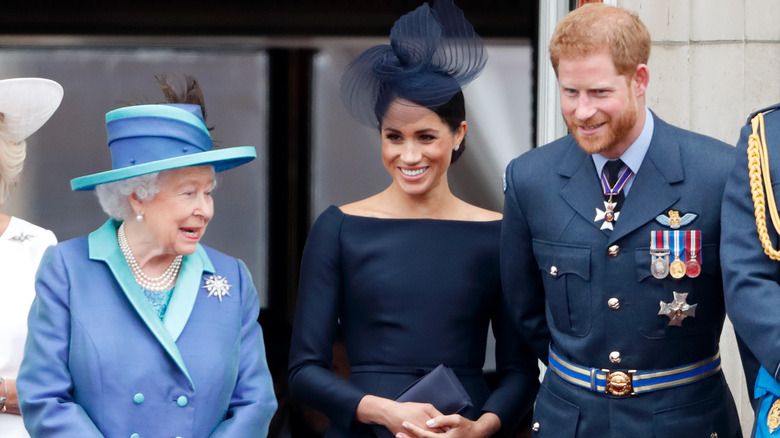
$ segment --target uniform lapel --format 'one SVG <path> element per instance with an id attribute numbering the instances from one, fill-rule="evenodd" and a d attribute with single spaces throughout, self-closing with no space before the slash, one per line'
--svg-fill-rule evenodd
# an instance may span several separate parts
<path id="1" fill-rule="evenodd" d="M 614 230 L 601 230 L 609 239 L 610 243 L 616 241 L 635 230 L 665 211 L 681 198 L 675 184 L 684 180 L 684 175 L 679 144 L 669 125 L 659 119 L 654 115 L 654 131 L 650 146 L 621 209 L 619 219 L 615 224 Z M 570 143 L 558 170 L 560 175 L 568 178 L 561 189 L 560 196 L 580 215 L 597 229 L 601 228 L 601 222 L 594 221 L 597 207 L 603 209 L 604 198 L 592 158 L 581 150 L 574 139 L 569 136 Z"/>
<path id="2" fill-rule="evenodd" d="M 117 282 L 136 312 L 158 341 L 186 376 L 192 386 L 192 381 L 174 338 L 157 315 L 147 300 L 140 286 L 136 283 L 132 273 L 118 245 L 116 231 L 120 223 L 110 219 L 102 227 L 90 234 L 88 239 L 90 259 L 103 261 L 107 264 Z"/>
<path id="3" fill-rule="evenodd" d="M 668 124 L 664 123 L 653 114 L 655 126 L 650 146 L 622 207 L 619 219 L 610 235 L 610 244 L 632 232 L 665 211 L 680 199 L 681 195 L 675 184 L 684 180 L 684 174 L 679 144 Z"/>
<path id="4" fill-rule="evenodd" d="M 571 136 L 570 143 L 558 170 L 559 174 L 569 179 L 564 184 L 559 195 L 580 215 L 598 231 L 601 226 L 601 222 L 595 222 L 596 208 L 604 209 L 604 199 L 602 189 L 591 157 L 582 151 Z"/>

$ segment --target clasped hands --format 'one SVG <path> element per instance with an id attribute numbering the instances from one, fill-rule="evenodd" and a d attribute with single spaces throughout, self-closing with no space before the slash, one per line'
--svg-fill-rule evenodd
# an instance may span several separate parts
<path id="1" fill-rule="evenodd" d="M 369 424 L 379 424 L 385 426 L 398 438 L 474 438 L 491 436 L 500 429 L 500 420 L 495 414 L 488 412 L 484 413 L 476 422 L 457 414 L 444 415 L 430 404 L 425 403 L 401 402 L 369 395 L 362 399 L 358 406 L 357 420 Z"/>

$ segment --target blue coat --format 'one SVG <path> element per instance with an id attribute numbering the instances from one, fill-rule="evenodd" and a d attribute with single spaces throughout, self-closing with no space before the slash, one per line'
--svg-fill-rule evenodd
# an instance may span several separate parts
<path id="1" fill-rule="evenodd" d="M 200 245 L 193 255 L 184 257 L 179 277 L 164 320 L 160 320 L 137 285 L 116 241 L 116 222 L 110 221 L 90 235 L 61 243 L 47 250 L 38 273 L 35 299 L 28 320 L 29 330 L 24 359 L 17 383 L 25 425 L 33 437 L 217 437 L 265 437 L 276 403 L 257 317 L 259 312 L 258 296 L 246 267 L 241 261 Z M 223 276 L 231 287 L 222 299 L 209 294 L 205 281 L 215 275 Z"/>
<path id="2" fill-rule="evenodd" d="M 765 254 L 757 232 L 754 205 L 750 188 L 747 150 L 749 136 L 752 132 L 751 115 L 743 129 L 737 147 L 735 164 L 727 183 L 723 203 L 722 220 L 725 226 L 722 235 L 721 254 L 727 310 L 737 333 L 751 351 L 741 351 L 747 382 L 752 390 L 759 362 L 763 368 L 756 389 L 756 394 L 759 398 L 754 405 L 760 412 L 764 407 L 763 418 L 755 423 L 766 430 L 766 412 L 771 404 L 780 394 L 780 386 L 777 382 L 780 377 L 780 320 L 777 313 L 780 302 L 780 262 L 771 259 Z M 772 224 L 768 206 L 773 202 L 777 205 L 780 201 L 780 191 L 776 185 L 780 180 L 780 103 L 759 112 L 768 111 L 764 116 L 766 137 L 772 181 L 775 191 L 775 199 L 765 198 L 767 229 L 774 249 L 779 249 L 778 236 Z M 759 429 L 757 436 L 764 436 Z"/>
<path id="3" fill-rule="evenodd" d="M 526 153 L 509 163 L 506 174 L 507 185 L 501 247 L 501 269 L 505 302 L 518 329 L 532 345 L 538 357 L 546 362 L 550 343 L 565 360 L 590 368 L 605 369 L 659 370 L 697 362 L 716 354 L 725 314 L 718 256 L 721 198 L 726 177 L 733 162 L 732 148 L 721 142 L 668 125 L 654 115 L 654 129 L 651 143 L 612 231 L 600 229 L 601 222 L 594 221 L 596 207 L 603 208 L 604 199 L 592 158 L 581 150 L 571 135 Z M 741 436 L 736 410 L 722 373 L 688 385 L 619 398 L 579 387 L 567 382 L 548 370 L 537 400 L 535 415 L 539 437 L 707 437 L 716 432 L 720 438 Z M 702 230 L 702 273 L 698 278 L 656 279 L 651 275 L 650 230 L 669 230 L 655 219 L 671 210 L 699 215 L 686 229 Z M 695 317 L 685 319 L 681 327 L 670 327 L 668 316 L 658 315 L 660 302 L 672 302 L 674 292 L 688 292 L 687 302 L 698 304 Z M 620 363 L 614 363 L 609 357 L 619 353 Z M 619 306 L 607 305 L 615 297 Z"/>

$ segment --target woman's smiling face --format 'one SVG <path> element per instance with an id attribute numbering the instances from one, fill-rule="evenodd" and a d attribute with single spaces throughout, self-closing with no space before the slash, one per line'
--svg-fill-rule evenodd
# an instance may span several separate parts
<path id="1" fill-rule="evenodd" d="M 412 196 L 423 196 L 431 193 L 441 187 L 447 187 L 447 173 L 453 150 L 463 139 L 466 129 L 466 122 L 462 122 L 458 130 L 453 132 L 445 122 L 435 113 L 429 109 L 404 99 L 395 99 L 390 105 L 382 120 L 381 130 L 383 163 L 398 187 L 405 193 Z"/>
<path id="2" fill-rule="evenodd" d="M 169 170 L 161 173 L 158 183 L 160 190 L 151 201 L 142 203 L 144 220 L 147 231 L 167 253 L 186 255 L 194 253 L 214 212 L 212 193 L 214 186 L 214 172 L 210 165 L 202 165 Z"/>

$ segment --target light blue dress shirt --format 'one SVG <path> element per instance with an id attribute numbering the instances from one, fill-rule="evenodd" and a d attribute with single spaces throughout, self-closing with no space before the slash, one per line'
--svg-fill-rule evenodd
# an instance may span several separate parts
<path id="1" fill-rule="evenodd" d="M 639 136 L 619 158 L 630 168 L 633 174 L 626 183 L 623 189 L 623 193 L 627 196 L 649 148 L 653 133 L 654 127 L 654 122 L 651 111 L 645 106 L 645 120 L 643 129 Z M 592 158 L 598 175 L 601 175 L 604 166 L 609 159 L 600 154 L 593 154 Z"/>

